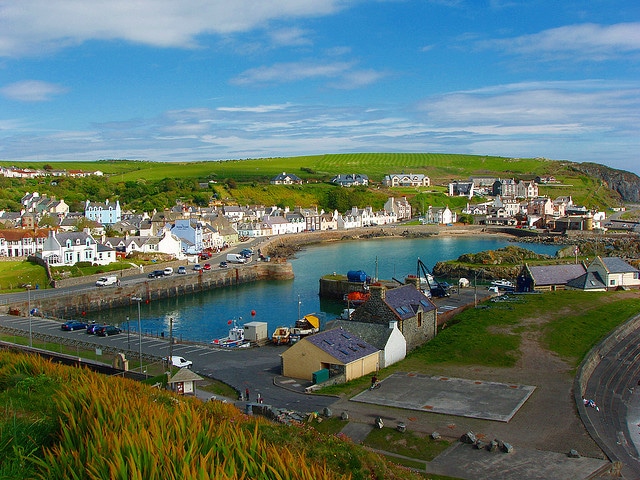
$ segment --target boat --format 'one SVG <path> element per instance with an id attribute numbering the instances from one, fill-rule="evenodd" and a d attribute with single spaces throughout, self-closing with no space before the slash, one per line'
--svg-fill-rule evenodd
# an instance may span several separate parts
<path id="1" fill-rule="evenodd" d="M 276 328 L 272 336 L 272 342 L 276 345 L 285 345 L 290 343 L 291 330 L 289 327 L 281 326 Z"/>
<path id="2" fill-rule="evenodd" d="M 308 314 L 303 317 L 297 320 L 294 327 L 291 329 L 290 338 L 291 343 L 295 343 L 300 340 L 300 339 L 318 332 L 320 329 L 320 320 L 318 316 L 313 314 Z"/>
<path id="3" fill-rule="evenodd" d="M 226 348 L 234 348 L 249 347 L 249 341 L 245 339 L 244 332 L 244 328 L 238 325 L 236 319 L 227 321 L 229 325 L 231 325 L 228 336 L 219 339 L 215 339 L 210 343 L 216 346 Z"/>
<path id="4" fill-rule="evenodd" d="M 349 305 L 359 306 L 364 303 L 370 298 L 370 292 L 364 292 L 354 291 L 344 295 L 344 301 Z"/>
<path id="5" fill-rule="evenodd" d="M 496 280 L 491 282 L 491 286 L 498 287 L 498 289 L 505 290 L 514 290 L 515 286 L 512 282 L 505 279 L 499 279 L 501 280 Z"/>

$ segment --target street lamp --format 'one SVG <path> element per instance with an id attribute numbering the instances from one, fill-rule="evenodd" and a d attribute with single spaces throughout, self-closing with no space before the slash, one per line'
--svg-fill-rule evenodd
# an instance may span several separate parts
<path id="1" fill-rule="evenodd" d="M 126 316 L 127 326 L 127 335 L 128 347 L 128 351 L 130 351 L 130 321 L 129 316 Z"/>
<path id="2" fill-rule="evenodd" d="M 138 310 L 138 320 L 139 342 L 139 354 L 140 372 L 143 373 L 142 362 L 142 343 L 141 328 L 140 307 L 140 303 L 142 299 L 143 298 L 134 296 L 130 299 L 137 302 Z"/>

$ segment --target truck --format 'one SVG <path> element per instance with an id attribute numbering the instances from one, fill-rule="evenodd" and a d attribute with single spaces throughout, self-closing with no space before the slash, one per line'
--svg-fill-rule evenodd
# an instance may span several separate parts
<path id="1" fill-rule="evenodd" d="M 100 287 L 103 286 L 116 285 L 117 283 L 117 277 L 115 276 L 103 276 L 105 277 L 101 277 L 96 281 L 95 285 Z"/>
<path id="2" fill-rule="evenodd" d="M 226 257 L 227 262 L 234 263 L 245 263 L 246 259 L 243 255 L 235 253 L 228 253 Z"/>

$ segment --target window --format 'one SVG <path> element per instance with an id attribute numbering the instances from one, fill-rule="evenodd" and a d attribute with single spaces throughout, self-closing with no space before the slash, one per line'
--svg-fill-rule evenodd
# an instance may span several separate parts
<path id="1" fill-rule="evenodd" d="M 422 313 L 424 312 L 418 312 L 417 319 L 417 325 L 419 329 L 422 325 Z"/>
<path id="2" fill-rule="evenodd" d="M 616 280 L 614 279 L 610 279 L 609 281 L 609 285 L 611 286 L 615 286 L 616 284 Z"/>

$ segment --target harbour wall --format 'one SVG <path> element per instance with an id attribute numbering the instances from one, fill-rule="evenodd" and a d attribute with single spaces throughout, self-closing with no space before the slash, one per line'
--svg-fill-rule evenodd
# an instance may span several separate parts
<path id="1" fill-rule="evenodd" d="M 287 262 L 258 262 L 251 264 L 200 272 L 196 274 L 182 275 L 174 274 L 170 276 L 146 280 L 130 285 L 82 288 L 76 291 L 67 289 L 57 295 L 50 295 L 40 298 L 35 294 L 30 302 L 31 308 L 36 308 L 39 315 L 55 318 L 69 318 L 81 316 L 83 313 L 108 310 L 114 308 L 125 307 L 138 302 L 133 298 L 140 298 L 144 303 L 167 298 L 197 293 L 209 290 L 263 280 L 285 280 L 294 278 L 292 265 Z M 9 304 L 9 314 L 28 316 L 29 304 L 24 301 Z"/>

